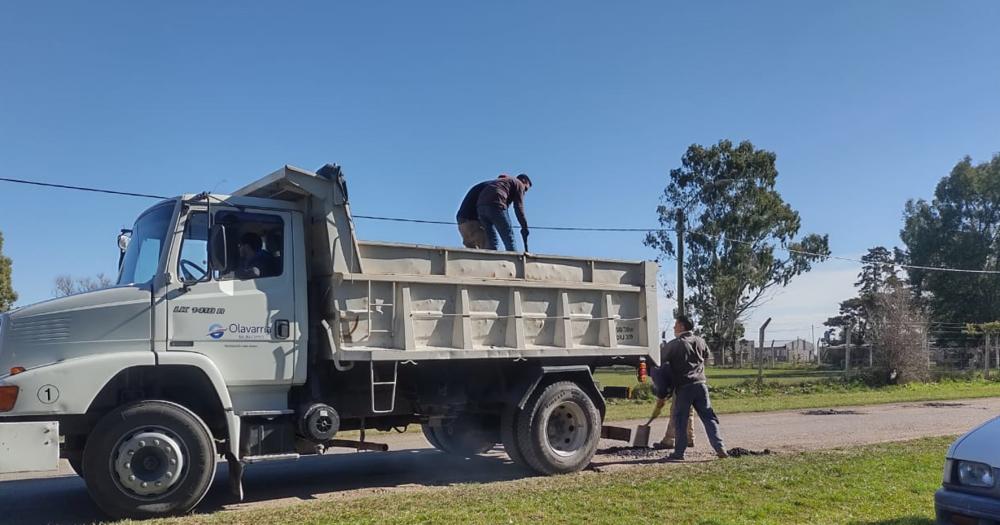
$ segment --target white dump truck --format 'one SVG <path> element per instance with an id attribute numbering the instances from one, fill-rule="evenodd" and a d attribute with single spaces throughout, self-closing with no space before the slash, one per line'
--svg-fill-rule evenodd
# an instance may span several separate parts
<path id="1" fill-rule="evenodd" d="M 110 516 L 141 518 L 190 512 L 207 492 L 220 457 L 227 459 L 232 490 L 242 498 L 242 476 L 246 465 L 322 453 L 330 447 L 385 448 L 365 441 L 364 429 L 386 430 L 419 423 L 431 445 L 450 454 L 475 455 L 501 444 L 513 461 L 542 474 L 577 472 L 590 462 L 601 434 L 605 402 L 591 374 L 595 367 L 657 362 L 656 264 L 357 240 L 345 179 L 339 167 L 330 164 L 315 172 L 287 166 L 229 195 L 185 195 L 152 205 L 120 236 L 120 273 L 116 286 L 19 308 L 0 316 L 0 473 L 52 470 L 62 456 L 82 476 L 95 503 Z"/>

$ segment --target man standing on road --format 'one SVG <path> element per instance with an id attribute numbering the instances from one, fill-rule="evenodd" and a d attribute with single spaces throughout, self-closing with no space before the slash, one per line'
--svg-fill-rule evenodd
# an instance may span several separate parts
<path id="1" fill-rule="evenodd" d="M 477 202 L 482 191 L 493 181 L 489 180 L 477 184 L 470 188 L 461 203 L 456 216 L 456 220 L 463 245 L 467 248 L 482 249 L 486 247 L 486 232 L 479 220 L 477 209 Z M 500 174 L 498 179 L 508 178 L 507 174 Z"/>
<path id="2" fill-rule="evenodd" d="M 661 366 L 654 368 L 652 375 L 654 386 L 654 393 L 657 399 L 651 420 L 658 416 L 670 397 L 670 408 L 667 428 L 664 436 L 660 442 L 654 443 L 653 448 L 658 450 L 675 448 L 675 422 L 672 415 L 676 410 L 677 398 L 674 394 L 673 387 L 671 383 L 671 369 L 664 359 L 667 342 L 662 342 L 660 347 L 661 353 Z M 693 407 L 689 412 L 686 429 L 687 447 L 694 447 L 693 420 Z"/>
<path id="3" fill-rule="evenodd" d="M 672 374 L 670 366 L 665 360 L 665 351 L 668 344 L 664 341 L 660 344 L 661 358 L 661 365 L 652 369 L 650 376 L 653 383 L 653 392 L 656 398 L 654 410 L 650 419 L 650 423 L 658 417 L 666 404 L 668 397 L 671 401 L 666 432 L 661 442 L 654 443 L 653 448 L 658 450 L 667 449 L 673 449 L 675 445 L 675 436 L 674 419 L 672 415 L 676 409 L 676 399 L 672 383 Z M 688 419 L 686 434 L 688 447 L 694 447 L 693 424 L 693 408 Z"/>
<path id="4" fill-rule="evenodd" d="M 689 424 L 690 411 L 693 406 L 704 426 L 710 443 L 720 458 L 728 457 L 719 429 L 719 420 L 711 406 L 704 370 L 705 362 L 709 350 L 704 340 L 692 333 L 694 325 L 690 318 L 684 315 L 678 315 L 674 327 L 675 339 L 669 342 L 663 350 L 665 355 L 662 361 L 670 364 L 675 398 L 674 410 L 671 416 L 674 422 L 674 428 L 679 429 Z M 674 451 L 667 459 L 682 461 L 688 444 L 686 439 L 679 439 L 676 444 Z"/>
<path id="5" fill-rule="evenodd" d="M 507 251 L 515 251 L 515 243 L 512 225 L 506 213 L 507 208 L 513 203 L 516 217 L 521 227 L 522 237 L 526 238 L 529 232 L 524 210 L 524 195 L 532 185 L 530 178 L 523 173 L 514 178 L 503 178 L 492 181 L 481 191 L 477 203 L 477 214 L 480 222 L 485 230 L 486 238 L 486 248 L 494 250 L 498 249 L 498 233 Z"/>

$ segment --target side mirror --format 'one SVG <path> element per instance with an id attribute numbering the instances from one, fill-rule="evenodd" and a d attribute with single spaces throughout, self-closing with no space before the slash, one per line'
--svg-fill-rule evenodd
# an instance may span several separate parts
<path id="1" fill-rule="evenodd" d="M 226 226 L 222 224 L 213 224 L 210 230 L 209 239 L 209 256 L 213 269 L 221 273 L 229 271 L 227 232 Z"/>
<path id="2" fill-rule="evenodd" d="M 130 241 L 131 240 L 132 230 L 128 229 L 122 229 L 119 234 L 117 238 L 117 244 L 119 248 L 120 252 L 118 267 L 120 271 L 123 263 L 124 256 Z"/>

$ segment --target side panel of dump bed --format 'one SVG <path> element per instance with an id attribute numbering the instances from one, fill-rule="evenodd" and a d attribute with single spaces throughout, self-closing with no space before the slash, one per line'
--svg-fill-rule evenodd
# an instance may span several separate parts
<path id="1" fill-rule="evenodd" d="M 655 293 L 656 265 L 651 262 L 631 262 L 486 251 L 361 241 L 359 245 L 361 273 L 343 273 L 332 279 L 328 316 L 333 327 L 337 360 L 408 360 L 503 357 L 616 356 L 646 356 L 655 361 L 656 322 L 657 318 Z"/>

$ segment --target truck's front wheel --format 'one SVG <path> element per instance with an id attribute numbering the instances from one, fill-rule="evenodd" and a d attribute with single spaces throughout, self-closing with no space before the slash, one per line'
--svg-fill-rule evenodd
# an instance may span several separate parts
<path id="1" fill-rule="evenodd" d="M 528 464 L 538 472 L 546 474 L 560 474 L 580 471 L 588 465 L 596 452 L 599 442 L 602 423 L 600 413 L 591 399 L 578 385 L 569 381 L 560 381 L 552 384 L 533 396 L 517 417 L 516 433 L 520 453 Z"/>
<path id="2" fill-rule="evenodd" d="M 112 517 L 141 519 L 187 513 L 204 497 L 214 476 L 216 465 L 216 456 L 210 431 L 199 417 L 182 406 L 162 401 L 141 401 L 115 410 L 102 418 L 91 434 L 84 452 L 83 467 L 87 474 L 85 480 L 92 498 L 103 511 Z"/>

